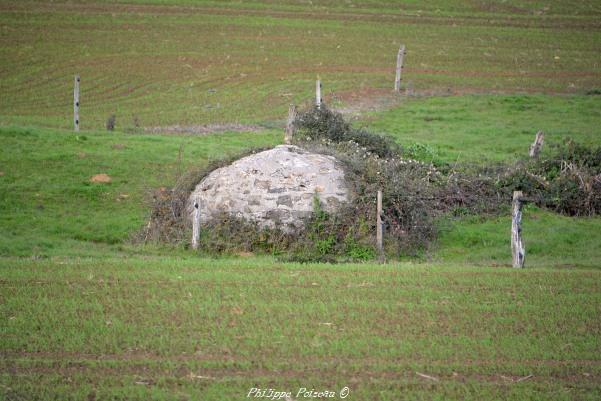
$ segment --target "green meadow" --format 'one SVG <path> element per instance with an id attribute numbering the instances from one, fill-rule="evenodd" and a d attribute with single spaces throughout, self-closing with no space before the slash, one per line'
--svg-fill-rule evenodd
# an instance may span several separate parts
<path id="1" fill-rule="evenodd" d="M 517 161 L 525 157 L 536 133 L 541 129 L 545 134 L 546 145 L 543 151 L 550 155 L 554 147 L 569 139 L 587 145 L 598 146 L 601 142 L 601 132 L 597 126 L 601 118 L 601 96 L 491 95 L 472 95 L 467 96 L 433 97 L 407 100 L 399 107 L 386 111 L 372 114 L 373 121 L 365 123 L 370 130 L 388 134 L 407 147 L 417 143 L 429 146 L 432 160 L 454 163 L 478 164 Z"/>
<path id="2" fill-rule="evenodd" d="M 526 269 L 511 269 L 509 204 L 505 216 L 473 215 L 439 219 L 437 242 L 417 257 L 402 256 L 385 264 L 286 264 L 271 255 L 197 255 L 185 245 L 141 244 L 132 240 L 148 221 L 155 191 L 172 187 L 183 173 L 221 158 L 282 143 L 288 105 L 310 106 L 317 77 L 323 80 L 325 103 L 352 112 L 353 124 L 393 138 L 406 149 L 421 149 L 424 161 L 472 165 L 514 163 L 525 157 L 537 131 L 546 132 L 544 154 L 569 139 L 591 146 L 601 146 L 601 7 L 594 1 L 499 2 L 447 1 L 272 1 L 95 0 L 66 2 L 4 1 L 0 4 L 0 400 L 244 400 L 252 388 L 290 392 L 293 400 L 307 399 L 298 389 L 339 392 L 348 386 L 348 400 L 595 400 L 601 398 L 601 218 L 567 217 L 528 204 L 523 217 Z M 72 130 L 73 75 L 81 74 L 81 132 Z M 395 56 L 401 42 L 407 46 L 401 95 L 393 94 Z M 215 133 L 172 133 L 168 127 L 218 125 Z M 116 131 L 109 132 L 103 127 L 111 114 L 116 116 Z M 109 174 L 109 184 L 89 182 L 95 174 Z M 242 133 L 227 129 L 228 124 L 242 127 Z"/>
<path id="3" fill-rule="evenodd" d="M 2 353 L 0 383 L 6 399 L 184 399 L 244 400 L 252 387 L 293 392 L 294 399 L 299 388 L 336 391 L 349 387 L 349 400 L 437 399 L 523 399 L 594 400 L 601 396 L 599 386 L 600 285 L 598 269 L 531 268 L 520 271 L 490 267 L 408 264 L 313 265 L 281 264 L 267 258 L 217 260 L 194 257 L 147 257 L 28 260 L 0 260 L 3 281 L 2 330 Z"/>
<path id="4" fill-rule="evenodd" d="M 1 80 L 0 123 L 71 128 L 73 75 L 81 75 L 81 127 L 87 130 L 102 129 L 108 116 L 115 113 L 118 127 L 132 127 L 135 119 L 143 126 L 234 122 L 250 123 L 285 119 L 289 103 L 304 104 L 311 98 L 317 76 L 323 80 L 325 101 L 346 101 L 360 95 L 375 100 L 393 90 L 396 56 L 400 43 L 406 44 L 403 87 L 409 86 L 421 93 L 580 93 L 600 88 L 599 53 L 601 49 L 600 12 L 596 0 L 568 4 L 564 1 L 535 2 L 515 1 L 486 5 L 475 2 L 441 0 L 422 5 L 412 1 L 351 1 L 347 4 L 334 1 L 239 2 L 181 1 L 96 1 L 65 2 L 3 1 L 0 7 L 0 38 Z"/>

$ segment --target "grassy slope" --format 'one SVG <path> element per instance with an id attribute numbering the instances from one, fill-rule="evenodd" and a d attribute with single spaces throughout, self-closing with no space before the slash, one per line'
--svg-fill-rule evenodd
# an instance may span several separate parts
<path id="1" fill-rule="evenodd" d="M 474 95 L 409 99 L 396 108 L 371 115 L 372 121 L 367 123 L 368 128 L 391 135 L 400 143 L 407 146 L 417 143 L 429 145 L 435 153 L 436 159 L 451 162 L 483 163 L 487 161 L 514 161 L 520 159 L 526 155 L 537 131 L 542 130 L 546 133 L 544 152 L 550 152 L 552 145 L 561 143 L 568 138 L 587 145 L 601 145 L 601 96 L 571 96 L 513 95 L 505 96 Z"/>
<path id="2" fill-rule="evenodd" d="M 137 6 L 100 1 L 65 3 L 3 1 L 0 7 L 0 92 L 0 123 L 69 127 L 71 123 L 73 74 L 82 74 L 81 120 L 83 129 L 100 129 L 109 115 L 116 112 L 120 127 L 132 126 L 135 115 L 143 126 L 216 122 L 256 122 L 284 118 L 289 102 L 301 103 L 310 100 L 317 74 L 322 76 L 326 100 L 347 98 L 354 92 L 370 95 L 391 92 L 396 52 L 401 41 L 408 49 L 404 79 L 418 90 L 581 92 L 601 86 L 599 11 L 595 1 L 583 1 L 569 7 L 556 1 L 546 10 L 542 4 L 520 1 L 487 7 L 471 1 L 457 2 L 441 1 L 425 6 L 409 1 L 392 5 L 388 2 L 354 2 L 355 7 L 340 6 L 339 2 L 289 2 L 279 5 L 268 2 L 194 2 L 195 6 L 180 7 L 173 1 L 141 1 Z"/>
<path id="3" fill-rule="evenodd" d="M 0 259 L 3 299 L 0 308 L 2 340 L 0 344 L 0 383 L 7 399 L 107 399 L 125 397 L 129 399 L 242 400 L 252 386 L 297 392 L 298 387 L 335 390 L 350 386 L 352 400 L 438 399 L 593 400 L 601 396 L 600 334 L 601 283 L 599 270 L 551 270 L 531 269 L 518 272 L 508 269 L 398 265 L 281 265 L 269 259 L 227 260 L 150 258 L 134 259 L 28 261 Z M 416 372 L 436 377 L 439 382 L 420 377 Z M 532 375 L 520 383 L 514 381 Z"/>
<path id="4" fill-rule="evenodd" d="M 599 249 L 601 242 L 600 218 L 573 218 L 544 211 L 532 206 L 526 206 L 523 215 L 523 235 L 526 252 L 526 266 L 531 267 L 582 267 L 599 268 L 601 259 Z M 443 224 L 439 241 L 431 258 L 440 263 L 460 263 L 495 266 L 510 266 L 510 237 L 511 219 L 508 212 L 507 216 L 494 218 L 478 217 L 480 216 L 467 217 Z"/>
<path id="5" fill-rule="evenodd" d="M 0 151 L 0 170 L 4 173 L 0 178 L 0 255 L 72 255 L 107 252 L 106 245 L 119 243 L 127 239 L 130 234 L 141 228 L 149 212 L 152 193 L 161 186 L 172 186 L 179 172 L 194 166 L 203 166 L 208 160 L 238 153 L 244 148 L 273 146 L 282 139 L 282 134 L 270 131 L 259 133 L 226 133 L 204 136 L 168 136 L 94 132 L 77 135 L 71 132 L 40 129 L 0 128 L 2 147 Z M 113 179 L 111 184 L 91 184 L 89 178 L 98 173 L 108 173 Z"/>

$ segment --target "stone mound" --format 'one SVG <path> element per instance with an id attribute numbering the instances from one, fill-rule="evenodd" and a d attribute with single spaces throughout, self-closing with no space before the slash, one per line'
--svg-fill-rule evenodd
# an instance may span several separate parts
<path id="1" fill-rule="evenodd" d="M 234 216 L 258 223 L 260 227 L 279 228 L 289 232 L 303 227 L 303 219 L 313 214 L 313 197 L 318 196 L 324 210 L 331 212 L 336 211 L 339 205 L 349 201 L 349 192 L 342 167 L 334 157 L 309 152 L 296 146 L 288 145 L 281 145 L 272 149 L 242 158 L 228 166 L 214 170 L 198 184 L 189 199 L 190 211 L 193 211 L 194 200 L 198 199 L 201 212 L 201 222 L 205 223 L 224 212 Z"/>

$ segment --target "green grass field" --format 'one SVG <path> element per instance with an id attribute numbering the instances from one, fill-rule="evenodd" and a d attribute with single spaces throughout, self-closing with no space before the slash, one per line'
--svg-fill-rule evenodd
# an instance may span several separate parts
<path id="1" fill-rule="evenodd" d="M 601 397 L 600 326 L 601 270 L 585 270 L 469 268 L 455 265 L 431 266 L 405 264 L 375 265 L 303 265 L 274 263 L 271 259 L 253 258 L 248 260 L 150 257 L 126 259 L 58 259 L 46 261 L 0 260 L 3 281 L 1 365 L 0 383 L 7 399 L 138 399 L 243 400 L 252 387 L 294 392 L 294 399 L 299 388 L 338 391 L 347 386 L 352 400 L 444 399 L 593 400 Z"/>
<path id="2" fill-rule="evenodd" d="M 179 175 L 193 167 L 205 165 L 209 160 L 233 155 L 246 148 L 272 146 L 280 140 L 281 134 L 269 131 L 249 134 L 223 133 L 203 137 L 185 136 L 137 135 L 119 133 L 89 132 L 82 134 L 46 129 L 0 128 L 0 137 L 3 141 L 2 160 L 2 182 L 0 226 L 0 255 L 42 256 L 103 254 L 108 247 L 120 248 L 133 232 L 141 229 L 149 214 L 153 192 L 159 188 L 172 186 Z M 89 178 L 100 173 L 108 174 L 113 180 L 110 184 L 93 184 Z"/>
<path id="3" fill-rule="evenodd" d="M 283 142 L 282 128 L 289 104 L 310 105 L 316 77 L 323 79 L 326 104 L 355 112 L 354 124 L 390 136 L 405 147 L 423 145 L 432 161 L 473 164 L 513 162 L 524 156 L 538 129 L 546 133 L 545 153 L 568 137 L 588 145 L 601 146 L 601 8 L 595 1 L 489 2 L 436 0 L 425 3 L 410 1 L 222 1 L 151 0 L 44 2 L 0 1 L 0 400 L 244 400 L 252 387 L 290 391 L 294 400 L 310 399 L 296 394 L 299 388 L 334 391 L 349 387 L 348 400 L 595 400 L 601 397 L 601 219 L 564 217 L 529 205 L 524 212 L 526 270 L 510 269 L 509 215 L 440 219 L 438 241 L 425 254 L 384 264 L 285 264 L 268 255 L 214 257 L 195 255 L 186 248 L 129 241 L 147 222 L 154 190 L 172 186 L 182 173 L 216 159 Z M 205 134 L 151 134 L 143 128 L 230 123 L 251 124 L 254 131 Z M 402 85 L 413 88 L 413 97 L 393 95 L 395 53 L 402 42 L 408 47 Z M 72 132 L 72 75 L 81 73 L 81 133 Z M 111 184 L 92 184 L 89 177 L 102 172 L 111 176 Z M 116 114 L 116 132 L 104 131 L 105 120 Z"/>
<path id="4" fill-rule="evenodd" d="M 370 130 L 391 135 L 400 143 L 409 146 L 416 143 L 425 144 L 432 148 L 434 161 L 484 164 L 488 162 L 515 161 L 525 157 L 537 131 L 542 130 L 546 134 L 544 152 L 551 152 L 554 145 L 560 144 L 568 138 L 587 145 L 601 145 L 601 131 L 597 125 L 601 120 L 601 96 L 595 96 L 487 95 L 439 97 L 406 100 L 400 107 L 370 115 L 373 121 L 364 122 Z"/>
<path id="5" fill-rule="evenodd" d="M 0 69 L 0 124 L 28 124 L 64 128 L 71 127 L 73 74 L 81 74 L 81 126 L 85 129 L 101 129 L 110 114 L 116 113 L 118 127 L 132 126 L 134 117 L 144 126 L 162 126 L 176 124 L 271 121 L 284 119 L 290 102 L 302 103 L 311 98 L 317 76 L 323 80 L 325 101 L 345 101 L 359 94 L 373 99 L 392 92 L 397 49 L 402 42 L 407 46 L 403 85 L 410 83 L 420 93 L 520 92 L 579 93 L 601 88 L 600 56 L 601 48 L 601 10 L 596 1 L 565 2 L 557 0 L 544 3 L 512 0 L 498 5 L 474 2 L 441 0 L 422 5 L 415 2 L 355 1 L 345 4 L 333 1 L 239 2 L 177 1 L 96 1 L 58 2 L 3 1 L 0 7 Z"/>

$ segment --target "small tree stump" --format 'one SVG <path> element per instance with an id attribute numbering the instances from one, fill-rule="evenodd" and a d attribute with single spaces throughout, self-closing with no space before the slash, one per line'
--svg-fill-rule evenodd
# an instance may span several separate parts
<path id="1" fill-rule="evenodd" d="M 544 140 L 544 134 L 542 131 L 538 131 L 536 135 L 535 140 L 531 146 L 530 147 L 529 152 L 529 156 L 533 158 L 539 157 L 538 156 L 542 148 Z"/>
<path id="2" fill-rule="evenodd" d="M 296 108 L 294 104 L 290 104 L 289 108 L 288 117 L 285 133 L 285 144 L 290 144 L 294 135 L 294 122 L 296 118 Z"/>

